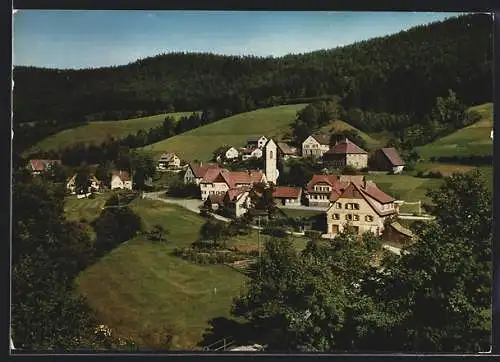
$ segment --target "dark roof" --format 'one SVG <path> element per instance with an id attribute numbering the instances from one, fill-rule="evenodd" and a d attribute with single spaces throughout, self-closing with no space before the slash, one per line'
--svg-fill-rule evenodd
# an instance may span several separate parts
<path id="1" fill-rule="evenodd" d="M 61 164 L 61 160 L 54 160 L 38 159 L 36 160 L 30 160 L 29 163 L 33 171 L 44 171 L 49 168 L 53 165 L 56 164 Z"/>
<path id="2" fill-rule="evenodd" d="M 266 137 L 264 136 L 251 136 L 253 137 L 249 137 L 247 140 L 247 144 L 249 142 L 256 142 L 262 138 L 262 137 Z"/>
<path id="3" fill-rule="evenodd" d="M 278 198 L 297 198 L 300 196 L 301 192 L 301 188 L 299 187 L 277 186 L 276 186 L 273 191 L 273 197 Z"/>
<path id="4" fill-rule="evenodd" d="M 323 145 L 329 145 L 330 141 L 330 140 L 329 136 L 321 134 L 314 134 L 310 136 L 312 137 L 319 143 Z"/>
<path id="5" fill-rule="evenodd" d="M 355 144 L 347 138 L 346 139 L 338 143 L 332 147 L 324 154 L 366 154 L 367 152 Z"/>
<path id="6" fill-rule="evenodd" d="M 383 148 L 379 151 L 381 151 L 391 163 L 394 166 L 401 166 L 405 164 L 404 162 L 395 148 Z"/>

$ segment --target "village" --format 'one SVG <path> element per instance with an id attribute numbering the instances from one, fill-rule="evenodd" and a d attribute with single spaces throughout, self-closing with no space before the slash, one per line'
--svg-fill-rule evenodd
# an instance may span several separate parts
<path id="1" fill-rule="evenodd" d="M 156 162 L 156 172 L 161 173 L 181 174 L 184 185 L 195 186 L 199 192 L 197 208 L 227 221 L 243 217 L 248 214 L 270 217 L 255 209 L 255 189 L 263 187 L 272 190 L 273 203 L 278 209 L 307 210 L 323 213 L 324 221 L 319 231 L 323 238 L 333 238 L 349 225 L 360 235 L 369 231 L 396 245 L 405 245 L 412 241 L 413 232 L 398 221 L 400 206 L 405 200 L 398 200 L 384 192 L 372 181 L 366 179 L 365 174 L 372 172 L 398 175 L 403 172 L 405 164 L 395 148 L 381 148 L 369 153 L 346 137 L 331 144 L 329 135 L 313 134 L 303 141 L 301 150 L 283 141 L 276 141 L 263 135 L 248 139 L 245 147 L 238 148 L 231 146 L 220 147 L 213 162 L 185 162 L 177 154 L 170 152 L 162 154 Z M 322 173 L 314 174 L 306 185 L 302 187 L 281 184 L 279 176 L 278 163 L 299 158 L 310 158 L 323 167 Z M 68 193 L 78 198 L 92 197 L 93 192 L 103 192 L 106 188 L 94 174 L 89 174 L 88 189 L 76 191 L 76 173 L 67 181 L 66 188 Z M 133 190 L 133 185 L 131 172 L 116 169 L 112 174 L 108 190 Z M 29 167 L 34 174 L 40 173 L 54 164 L 60 164 L 61 160 L 30 160 Z M 228 165 L 253 159 L 263 161 L 264 168 L 229 170 Z M 142 192 L 142 197 L 156 197 L 164 192 Z M 423 215 L 415 216 L 404 214 L 405 219 L 426 219 Z M 146 185 L 152 186 L 152 176 L 145 181 Z M 296 231 L 303 233 L 304 226 Z M 347 169 L 354 172 L 341 173 Z"/>

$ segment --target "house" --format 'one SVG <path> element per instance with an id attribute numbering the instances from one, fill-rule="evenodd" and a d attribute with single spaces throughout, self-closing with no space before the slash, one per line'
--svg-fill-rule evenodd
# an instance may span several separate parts
<path id="1" fill-rule="evenodd" d="M 229 189 L 226 193 L 224 199 L 224 208 L 227 213 L 230 217 L 237 218 L 243 216 L 251 207 L 251 200 L 250 193 L 251 187 L 247 186 L 238 187 Z"/>
<path id="2" fill-rule="evenodd" d="M 394 174 L 398 174 L 402 172 L 404 168 L 405 164 L 398 152 L 395 148 L 382 148 L 377 150 L 376 150 L 370 158 L 370 168 L 376 170 L 393 172 Z"/>
<path id="3" fill-rule="evenodd" d="M 292 146 L 285 142 L 277 142 L 278 153 L 281 158 L 285 160 L 287 160 L 291 158 L 296 158 L 298 155 L 297 148 Z"/>
<path id="4" fill-rule="evenodd" d="M 229 160 L 233 160 L 238 158 L 239 157 L 239 153 L 237 149 L 233 147 L 229 147 L 224 153 L 224 155 L 225 159 Z"/>
<path id="5" fill-rule="evenodd" d="M 123 171 L 119 170 L 121 171 L 116 171 L 112 172 L 111 181 L 110 186 L 111 190 L 118 189 L 127 189 L 132 190 L 132 181 L 130 175 L 127 171 Z"/>
<path id="6" fill-rule="evenodd" d="M 343 231 L 346 225 L 350 224 L 358 234 L 370 231 L 377 235 L 381 235 L 384 230 L 384 224 L 386 219 L 399 213 L 399 208 L 394 198 L 388 195 L 378 188 L 374 182 L 364 180 L 361 184 L 354 182 L 350 182 L 345 186 L 340 184 L 339 191 L 336 197 L 332 199 L 332 204 L 325 213 L 327 228 L 326 233 L 333 236 Z"/>
<path id="7" fill-rule="evenodd" d="M 401 245 L 407 245 L 411 243 L 414 237 L 413 232 L 399 223 L 400 222 L 394 221 L 396 222 L 389 223 L 384 229 L 382 237 L 387 241 L 391 243 L 395 243 Z"/>
<path id="8" fill-rule="evenodd" d="M 252 149 L 255 148 L 263 148 L 267 142 L 269 140 L 264 136 L 254 136 L 256 137 L 252 137 L 247 140 L 247 144 L 246 148 Z"/>
<path id="9" fill-rule="evenodd" d="M 322 155 L 322 160 L 327 165 L 336 168 L 342 168 L 349 166 L 358 169 L 363 169 L 368 167 L 368 153 L 347 138 L 345 140 L 338 142 Z"/>
<path id="10" fill-rule="evenodd" d="M 319 134 L 313 134 L 308 137 L 303 141 L 302 146 L 302 156 L 305 157 L 314 156 L 312 157 L 321 158 L 324 153 L 328 151 L 330 147 L 329 144 L 329 137 L 325 135 Z"/>
<path id="11" fill-rule="evenodd" d="M 208 204 L 212 210 L 217 210 L 223 207 L 224 205 L 224 201 L 225 193 L 224 195 L 220 195 L 212 194 L 213 195 L 209 195 L 209 196 L 205 202 L 208 203 Z"/>
<path id="12" fill-rule="evenodd" d="M 180 168 L 181 164 L 181 159 L 174 153 L 168 152 L 170 153 L 165 153 L 161 155 L 160 159 L 158 160 L 158 164 L 157 168 L 160 170 L 172 169 L 176 169 Z"/>
<path id="13" fill-rule="evenodd" d="M 257 183 L 267 182 L 265 175 L 261 170 L 233 171 L 211 169 L 206 173 L 204 178 L 199 182 L 202 201 L 204 201 L 211 195 L 223 195 L 230 189 L 242 187 L 251 187 Z"/>
<path id="14" fill-rule="evenodd" d="M 208 171 L 208 170 L 212 169 L 225 170 L 221 166 L 215 163 L 204 163 L 202 162 L 198 164 L 196 163 L 190 163 L 185 172 L 184 177 L 184 184 L 194 183 L 198 185 Z"/>
<path id="15" fill-rule="evenodd" d="M 242 160 L 246 160 L 250 158 L 261 158 L 263 154 L 262 149 L 258 148 L 240 148 L 240 153 L 242 157 Z"/>
<path id="16" fill-rule="evenodd" d="M 90 186 L 89 186 L 87 190 L 82 190 L 80 191 L 86 194 L 92 192 L 99 191 L 101 185 L 101 181 L 100 181 L 93 175 L 89 175 Z M 77 173 L 70 178 L 69 179 L 66 185 L 67 190 L 69 190 L 72 194 L 76 194 L 77 190 L 76 189 L 76 183 Z"/>
<path id="17" fill-rule="evenodd" d="M 302 189 L 299 187 L 275 186 L 273 193 L 273 197 L 277 204 L 285 206 L 291 205 L 293 206 L 297 205 L 297 206 L 301 204 Z"/>
<path id="18" fill-rule="evenodd" d="M 33 175 L 37 175 L 47 171 L 54 165 L 56 164 L 61 165 L 61 160 L 57 160 L 37 159 L 33 159 L 35 160 L 30 160 L 28 164 L 28 168 L 32 173 Z"/>
<path id="19" fill-rule="evenodd" d="M 322 175 L 314 174 L 310 182 L 306 186 L 306 197 L 308 201 L 308 205 L 314 207 L 329 207 L 333 199 L 335 199 L 338 195 L 340 183 L 338 177 L 335 175 Z"/>

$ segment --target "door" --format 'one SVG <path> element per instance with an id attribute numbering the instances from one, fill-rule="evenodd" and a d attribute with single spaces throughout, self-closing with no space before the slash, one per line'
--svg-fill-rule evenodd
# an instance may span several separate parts
<path id="1" fill-rule="evenodd" d="M 338 225 L 331 224 L 333 225 L 331 225 L 330 234 L 336 234 L 338 233 L 338 229 L 339 229 Z"/>

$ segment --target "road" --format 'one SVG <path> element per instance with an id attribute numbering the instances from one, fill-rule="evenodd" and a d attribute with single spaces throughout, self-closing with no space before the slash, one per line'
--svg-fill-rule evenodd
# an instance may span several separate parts
<path id="1" fill-rule="evenodd" d="M 298 210 L 313 211 L 321 211 L 325 212 L 327 211 L 329 207 L 317 207 L 301 205 L 289 205 L 283 206 L 285 205 L 279 205 L 279 208 L 282 209 Z"/>

